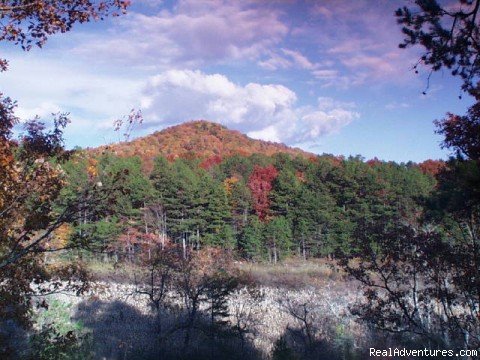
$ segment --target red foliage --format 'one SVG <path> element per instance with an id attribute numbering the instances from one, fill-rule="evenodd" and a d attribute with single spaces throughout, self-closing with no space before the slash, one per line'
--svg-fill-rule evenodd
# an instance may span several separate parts
<path id="1" fill-rule="evenodd" d="M 342 166 L 343 163 L 345 159 L 343 156 L 329 156 L 328 159 L 333 166 L 337 168 Z"/>
<path id="2" fill-rule="evenodd" d="M 117 241 L 110 250 L 118 250 L 125 254 L 133 254 L 139 251 L 142 252 L 150 250 L 164 246 L 169 242 L 167 238 L 163 245 L 158 235 L 151 233 L 145 233 L 141 232 L 134 228 L 130 228 L 116 240 Z"/>
<path id="3" fill-rule="evenodd" d="M 267 218 L 270 208 L 269 194 L 272 189 L 272 184 L 273 180 L 277 177 L 278 173 L 277 169 L 272 165 L 265 167 L 261 167 L 256 165 L 248 181 L 248 186 L 251 192 L 254 204 L 255 211 L 259 218 L 263 221 Z"/>
<path id="4" fill-rule="evenodd" d="M 419 164 L 418 165 L 418 166 L 422 172 L 422 173 L 427 174 L 434 176 L 435 176 L 445 168 L 445 162 L 441 160 L 435 160 L 429 159 Z"/>
<path id="5" fill-rule="evenodd" d="M 315 159 L 314 155 L 295 148 L 290 148 L 282 144 L 274 143 L 251 139 L 237 131 L 230 130 L 218 124 L 205 121 L 193 121 L 165 129 L 159 132 L 127 142 L 118 143 L 110 146 L 111 150 L 121 157 L 139 156 L 142 160 L 143 168 L 148 173 L 154 168 L 152 159 L 158 156 L 165 156 L 170 162 L 178 158 L 189 159 L 206 159 L 203 165 L 207 169 L 218 161 L 235 155 L 248 156 L 257 153 L 269 156 L 279 153 L 285 153 L 294 157 L 298 156 Z M 102 147 L 92 150 L 98 154 L 102 152 L 107 148 Z"/>
<path id="6" fill-rule="evenodd" d="M 208 170 L 213 167 L 213 166 L 221 163 L 223 159 L 222 158 L 220 155 L 214 155 L 207 158 L 200 163 L 200 167 L 206 170 Z"/>
<path id="7" fill-rule="evenodd" d="M 366 164 L 367 164 L 371 167 L 374 167 L 378 165 L 380 165 L 383 163 L 376 157 L 374 157 L 374 158 L 367 161 Z"/>
<path id="8" fill-rule="evenodd" d="M 176 154 L 168 154 L 166 157 L 169 162 L 174 162 L 178 157 L 178 155 Z"/>
<path id="9" fill-rule="evenodd" d="M 443 147 L 450 148 L 470 159 L 480 161 L 480 99 L 477 98 L 477 102 L 469 108 L 467 115 L 463 116 L 459 116 L 454 114 L 448 113 L 446 119 L 434 122 L 438 129 L 437 133 L 444 135 Z"/>

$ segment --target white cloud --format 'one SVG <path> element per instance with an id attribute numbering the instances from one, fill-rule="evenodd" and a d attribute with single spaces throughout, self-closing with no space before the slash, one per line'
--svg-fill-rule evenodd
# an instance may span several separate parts
<path id="1" fill-rule="evenodd" d="M 246 133 L 252 137 L 272 141 L 279 141 L 291 144 L 314 140 L 318 137 L 337 131 L 358 117 L 351 104 L 340 103 L 328 98 L 320 98 L 316 106 L 300 107 L 296 106 L 297 96 L 293 91 L 282 85 L 250 83 L 243 86 L 234 83 L 222 74 L 206 74 L 200 71 L 184 70 L 170 70 L 152 77 L 145 88 L 143 95 L 149 105 L 144 111 L 145 119 L 145 126 L 164 126 L 195 119 L 205 119 L 218 122 Z"/>
<path id="2" fill-rule="evenodd" d="M 401 6 L 397 2 L 388 0 L 378 0 L 378 4 L 373 7 L 370 0 L 338 0 L 334 1 L 312 2 L 310 13 L 316 21 L 302 24 L 300 28 L 291 31 L 304 41 L 308 37 L 318 50 L 320 57 L 334 61 L 336 73 L 329 68 L 313 71 L 313 75 L 326 86 L 335 86 L 340 88 L 370 84 L 399 84 L 403 85 L 415 81 L 411 68 L 418 59 L 417 49 L 399 49 L 398 44 L 402 42 L 402 34 L 400 28 L 395 23 L 394 11 Z"/>
<path id="3" fill-rule="evenodd" d="M 337 70 L 327 69 L 318 69 L 320 70 L 315 70 L 311 73 L 318 79 L 327 80 L 331 80 L 339 78 L 338 77 L 338 72 Z"/>
<path id="4" fill-rule="evenodd" d="M 61 107 L 56 104 L 50 102 L 44 101 L 39 105 L 31 108 L 20 106 L 15 109 L 15 114 L 21 121 L 25 121 L 30 120 L 37 116 L 41 118 L 49 117 L 51 114 L 61 112 Z"/>
<path id="5" fill-rule="evenodd" d="M 295 64 L 301 68 L 310 70 L 314 69 L 318 66 L 317 65 L 313 63 L 305 56 L 301 53 L 301 52 L 283 48 L 284 49 L 281 49 L 284 54 L 292 59 Z"/>
<path id="6" fill-rule="evenodd" d="M 154 14 L 131 13 L 116 20 L 114 27 L 100 36 L 84 37 L 74 49 L 74 53 L 96 60 L 113 61 L 141 66 L 154 65 L 160 68 L 168 66 L 199 66 L 208 62 L 215 62 L 243 60 L 255 60 L 277 45 L 288 34 L 288 27 L 279 19 L 280 11 L 252 6 L 249 2 L 181 0 L 170 10 L 164 10 Z"/>
<path id="7" fill-rule="evenodd" d="M 271 125 L 261 130 L 254 131 L 250 131 L 246 134 L 250 137 L 256 139 L 261 139 L 266 141 L 277 142 L 281 142 L 281 136 L 279 136 L 278 131 L 278 130 L 275 126 Z"/>
<path id="8" fill-rule="evenodd" d="M 296 68 L 307 70 L 314 70 L 319 69 L 320 65 L 316 63 L 312 63 L 307 57 L 297 50 L 293 50 L 285 48 L 281 48 L 279 52 L 275 52 L 273 51 L 268 54 L 269 57 L 265 60 L 258 61 L 259 66 L 268 70 L 274 70 L 291 68 L 295 67 Z"/>
<path id="9" fill-rule="evenodd" d="M 134 79 L 114 74 L 100 74 L 82 64 L 70 61 L 66 62 L 61 59 L 54 59 L 47 56 L 36 56 L 32 53 L 20 57 L 10 56 L 10 69 L 1 75 L 2 79 L 2 86 L 8 95 L 18 101 L 17 114 L 24 119 L 35 115 L 46 116 L 53 112 L 64 111 L 69 111 L 76 115 L 90 116 L 92 120 L 110 118 L 127 113 L 131 108 L 139 105 L 139 95 L 144 81 Z"/>
<path id="10" fill-rule="evenodd" d="M 53 58 L 42 52 L 32 52 L 21 56 L 9 55 L 10 67 L 8 71 L 1 74 L 2 90 L 18 103 L 16 114 L 23 121 L 31 119 L 36 115 L 40 116 L 41 120 L 47 122 L 51 120 L 51 113 L 64 112 L 69 112 L 72 123 L 66 128 L 66 137 L 68 146 L 92 146 L 100 144 L 104 144 L 117 139 L 113 132 L 113 121 L 129 113 L 130 109 L 146 104 L 144 99 L 140 97 L 145 80 L 134 79 L 116 74 L 99 73 L 94 69 L 77 62 L 65 61 L 61 58 Z"/>

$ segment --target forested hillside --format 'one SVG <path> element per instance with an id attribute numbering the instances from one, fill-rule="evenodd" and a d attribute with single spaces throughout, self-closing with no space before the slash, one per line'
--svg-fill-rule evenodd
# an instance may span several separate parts
<path id="1" fill-rule="evenodd" d="M 360 1 L 256 1 L 0 0 L 0 43 L 9 59 L 0 58 L 2 85 L 0 93 L 0 359 L 79 360 L 108 359 L 355 360 L 371 358 L 433 358 L 478 359 L 480 347 L 480 0 L 380 2 Z M 334 133 L 338 153 L 362 152 L 397 159 L 444 157 L 415 163 L 311 153 L 281 144 L 257 140 L 205 120 L 179 123 L 182 119 L 198 117 L 233 125 L 248 134 L 303 145 Z M 99 129 L 133 105 L 141 107 L 114 121 L 115 131 L 125 130 L 125 141 L 95 148 L 69 150 L 64 145 L 100 141 Z M 157 124 L 179 124 L 128 142 L 133 129 L 142 123 L 146 130 Z M 459 84 L 434 77 L 438 70 L 461 80 L 460 93 L 449 91 Z M 57 33 L 48 50 L 22 57 L 18 52 L 41 48 Z M 61 35 L 83 24 L 84 31 L 65 41 Z M 417 98 L 418 78 L 425 82 L 424 101 Z M 403 41 L 388 32 L 400 24 Z M 434 118 L 435 136 L 423 121 Z M 118 16 L 99 25 L 85 23 Z M 71 116 L 78 121 L 65 135 Z M 428 148 L 437 145 L 440 135 L 442 153 Z M 421 52 L 398 49 L 420 48 Z"/>
<path id="2" fill-rule="evenodd" d="M 316 156 L 297 148 L 288 147 L 283 144 L 256 140 L 252 139 L 237 131 L 230 130 L 220 124 L 201 120 L 188 122 L 159 131 L 147 136 L 139 138 L 129 142 L 123 142 L 101 147 L 95 152 L 108 150 L 122 157 L 128 157 L 137 156 L 141 158 L 144 168 L 151 172 L 153 165 L 153 160 L 160 155 L 172 161 L 178 158 L 189 159 L 200 159 L 204 161 L 202 166 L 207 167 L 220 162 L 223 158 L 235 155 L 248 156 L 258 153 L 269 156 L 278 153 L 284 153 L 296 156 L 311 157 Z"/>
<path id="3" fill-rule="evenodd" d="M 68 185 L 63 191 L 64 196 L 73 196 L 75 189 L 101 185 L 102 192 L 115 194 L 112 198 L 113 203 L 95 204 L 100 207 L 110 207 L 112 215 L 101 218 L 85 213 L 81 221 L 70 224 L 73 241 L 84 241 L 88 236 L 99 246 L 107 246 L 113 255 L 133 257 L 143 247 L 153 246 L 157 243 L 174 242 L 193 249 L 214 246 L 233 250 L 243 259 L 276 261 L 295 255 L 305 258 L 334 255 L 335 251 L 349 248 L 349 240 L 358 225 L 363 222 L 374 222 L 384 218 L 397 218 L 409 223 L 415 223 L 423 213 L 426 200 L 436 185 L 434 175 L 444 163 L 431 161 L 418 165 L 413 163 L 401 164 L 376 160 L 366 161 L 360 157 L 341 158 L 330 155 L 316 156 L 280 145 L 254 140 L 216 124 L 200 121 L 177 126 L 131 142 L 114 145 L 90 152 L 78 152 L 65 166 Z"/>

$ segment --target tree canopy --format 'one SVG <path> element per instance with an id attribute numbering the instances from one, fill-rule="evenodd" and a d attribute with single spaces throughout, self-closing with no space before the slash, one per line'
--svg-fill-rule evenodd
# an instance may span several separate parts
<path id="1" fill-rule="evenodd" d="M 480 60 L 479 56 L 480 40 L 479 19 L 480 0 L 459 0 L 454 4 L 444 5 L 436 0 L 415 0 L 415 6 L 399 8 L 396 12 L 397 21 L 402 26 L 402 31 L 405 36 L 404 41 L 400 44 L 401 48 L 419 45 L 424 49 L 418 62 L 429 66 L 433 72 L 444 68 L 449 69 L 454 76 L 459 76 L 463 82 L 462 89 L 471 93 L 478 93 L 478 82 L 480 74 Z"/>

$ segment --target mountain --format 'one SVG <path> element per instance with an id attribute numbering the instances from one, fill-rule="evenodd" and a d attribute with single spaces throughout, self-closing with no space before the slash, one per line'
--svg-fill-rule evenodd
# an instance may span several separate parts
<path id="1" fill-rule="evenodd" d="M 138 156 L 142 159 L 146 170 L 151 169 L 155 157 L 161 155 L 170 160 L 178 158 L 198 158 L 208 162 L 220 162 L 222 158 L 229 157 L 235 155 L 249 156 L 255 153 L 259 153 L 269 156 L 279 153 L 284 153 L 309 158 L 315 155 L 296 148 L 289 147 L 284 144 L 252 139 L 238 131 L 231 130 L 219 124 L 201 120 L 188 122 L 158 131 L 150 135 L 127 142 L 122 142 L 98 148 L 94 151 L 103 151 L 107 149 L 122 157 Z"/>

